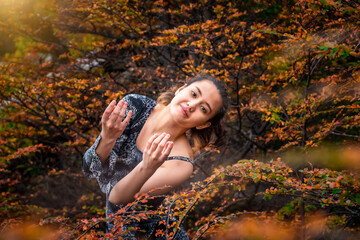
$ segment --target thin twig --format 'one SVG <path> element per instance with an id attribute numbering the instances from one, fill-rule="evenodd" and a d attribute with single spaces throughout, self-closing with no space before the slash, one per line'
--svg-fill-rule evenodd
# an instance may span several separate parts
<path id="1" fill-rule="evenodd" d="M 333 131 L 330 131 L 331 134 L 342 136 L 356 138 L 360 138 L 360 136 L 347 134 L 345 133 L 341 133 Z"/>

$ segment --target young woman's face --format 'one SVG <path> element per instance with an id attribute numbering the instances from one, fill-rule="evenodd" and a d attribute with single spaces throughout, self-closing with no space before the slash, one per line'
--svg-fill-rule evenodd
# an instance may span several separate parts
<path id="1" fill-rule="evenodd" d="M 207 80 L 201 80 L 203 81 L 198 81 L 186 86 L 179 88 L 175 95 L 170 104 L 170 110 L 173 117 L 176 122 L 189 129 L 195 127 L 199 129 L 205 128 L 211 125 L 208 120 L 215 116 L 218 111 L 222 105 L 222 99 L 220 95 L 219 91 L 215 85 L 211 81 Z"/>

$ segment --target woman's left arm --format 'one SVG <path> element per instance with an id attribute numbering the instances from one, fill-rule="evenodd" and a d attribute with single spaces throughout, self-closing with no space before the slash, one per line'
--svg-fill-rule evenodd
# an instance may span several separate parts
<path id="1" fill-rule="evenodd" d="M 126 204 L 134 200 L 134 196 L 138 193 L 146 193 L 153 189 L 168 186 L 168 188 L 160 189 L 150 194 L 155 195 L 165 194 L 175 187 L 176 187 L 188 179 L 192 173 L 192 165 L 186 162 L 182 163 L 180 168 L 176 167 L 172 167 L 178 161 L 171 161 L 171 164 L 163 164 L 166 159 L 169 155 L 173 146 L 172 142 L 168 141 L 170 135 L 164 134 L 160 135 L 154 134 L 149 140 L 146 145 L 143 156 L 143 161 L 136 166 L 131 172 L 117 183 L 112 189 L 109 196 L 109 201 L 115 204 Z"/>

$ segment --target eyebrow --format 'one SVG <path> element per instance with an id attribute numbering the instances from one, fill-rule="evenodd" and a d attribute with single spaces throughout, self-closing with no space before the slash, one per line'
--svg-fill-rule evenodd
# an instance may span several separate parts
<path id="1" fill-rule="evenodd" d="M 201 97 L 202 95 L 202 93 L 200 89 L 198 88 L 200 87 L 195 86 L 197 89 L 200 95 Z M 212 110 L 210 106 L 206 101 L 205 103 L 208 107 L 210 111 L 211 114 Z"/>

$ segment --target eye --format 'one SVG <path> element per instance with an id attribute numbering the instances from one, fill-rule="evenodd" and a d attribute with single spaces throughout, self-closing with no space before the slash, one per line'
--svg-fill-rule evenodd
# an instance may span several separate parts
<path id="1" fill-rule="evenodd" d="M 206 113 L 206 108 L 203 106 L 201 106 L 201 110 L 205 113 Z"/>
<path id="2" fill-rule="evenodd" d="M 192 96 L 195 97 L 197 96 L 195 92 L 193 91 L 191 91 Z"/>

